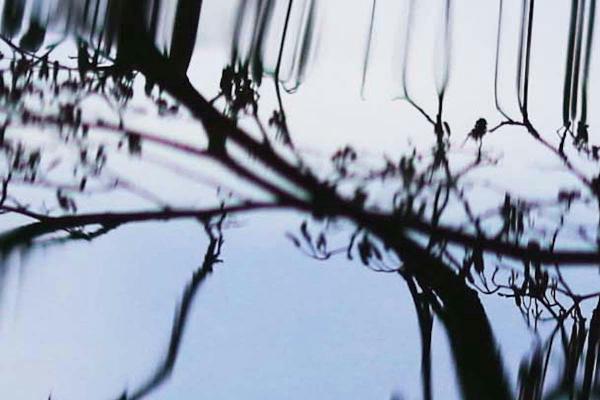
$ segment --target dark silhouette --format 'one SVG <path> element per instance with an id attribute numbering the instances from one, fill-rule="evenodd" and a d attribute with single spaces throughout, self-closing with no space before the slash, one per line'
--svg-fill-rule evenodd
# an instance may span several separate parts
<path id="1" fill-rule="evenodd" d="M 326 176 L 312 169 L 294 143 L 280 88 L 288 82 L 281 74 L 285 50 L 293 41 L 292 92 L 303 82 L 315 36 L 316 1 L 305 2 L 300 33 L 294 39 L 289 33 L 290 21 L 296 11 L 293 0 L 287 1 L 281 31 L 277 31 L 277 61 L 272 74 L 277 105 L 265 128 L 258 113 L 267 70 L 263 53 L 276 16 L 274 0 L 242 1 L 238 10 L 230 62 L 216 78 L 220 91 L 211 100 L 197 90 L 186 77 L 196 42 L 203 1 L 178 0 L 169 52 L 157 45 L 158 0 L 108 2 L 103 12 L 98 11 L 101 1 L 87 0 L 83 6 L 56 11 L 48 19 L 65 23 L 64 33 L 78 37 L 72 60 L 54 58 L 55 43 L 47 46 L 40 13 L 34 14 L 22 38 L 15 40 L 24 20 L 23 1 L 5 1 L 2 16 L 2 40 L 11 51 L 9 67 L 0 81 L 0 100 L 19 112 L 7 115 L 0 136 L 0 150 L 7 161 L 2 177 L 1 213 L 19 214 L 35 221 L 0 235 L 0 255 L 3 262 L 15 251 L 76 240 L 92 240 L 128 223 L 195 218 L 203 224 L 210 241 L 203 263 L 185 289 L 174 321 L 167 351 L 147 380 L 138 387 L 121 392 L 120 399 L 141 399 L 163 384 L 174 370 L 188 315 L 197 291 L 220 261 L 226 216 L 264 209 L 283 209 L 303 213 L 307 220 L 288 238 L 306 256 L 325 261 L 339 254 L 406 282 L 416 309 L 421 337 L 423 399 L 432 399 L 431 333 L 433 321 L 440 321 L 448 337 L 461 392 L 464 399 L 552 399 L 557 398 L 590 399 L 600 395 L 598 364 L 600 318 L 598 308 L 586 319 L 581 305 L 600 299 L 600 293 L 576 293 L 561 272 L 574 266 L 597 267 L 600 260 L 597 237 L 589 238 L 583 226 L 574 225 L 584 246 L 559 246 L 559 234 L 570 227 L 569 214 L 577 205 L 600 204 L 600 178 L 580 167 L 582 161 L 598 159 L 587 117 L 587 96 L 596 1 L 573 1 L 569 30 L 562 119 L 563 126 L 557 141 L 540 132 L 532 122 L 529 101 L 535 0 L 522 1 L 516 80 L 519 116 L 511 116 L 502 108 L 498 95 L 498 73 L 503 23 L 503 0 L 499 1 L 494 101 L 502 120 L 490 129 L 486 118 L 478 118 L 464 140 L 473 139 L 479 145 L 466 163 L 456 164 L 450 124 L 444 117 L 444 104 L 451 77 L 451 25 L 453 1 L 443 1 L 440 79 L 436 88 L 437 109 L 431 115 L 410 96 L 405 65 L 411 50 L 414 1 L 409 1 L 402 78 L 404 99 L 431 124 L 436 143 L 429 149 L 409 148 L 395 159 L 385 159 L 381 167 L 360 167 L 361 151 L 346 145 L 331 157 L 332 172 Z M 119 177 L 106 181 L 108 149 L 86 140 L 91 131 L 101 131 L 120 140 L 119 146 L 133 159 L 144 159 L 146 143 L 215 163 L 269 196 L 267 201 L 229 200 L 207 208 L 176 209 L 160 203 L 155 210 L 87 213 L 79 212 L 77 195 L 122 189 L 156 202 L 156 197 L 141 186 Z M 465 181 L 473 172 L 496 166 L 496 159 L 486 152 L 486 137 L 506 126 L 517 127 L 556 160 L 581 188 L 557 188 L 557 196 L 536 200 L 521 198 L 505 190 L 498 194 L 496 206 L 482 212 L 474 212 L 476 201 Z M 160 115 L 175 114 L 183 107 L 203 128 L 207 144 L 202 148 L 129 128 L 122 117 L 118 123 L 86 119 L 78 100 L 61 104 L 57 113 L 49 114 L 27 104 L 28 95 L 58 95 L 63 91 L 100 96 L 119 109 L 135 97 L 134 82 L 144 79 L 146 96 L 154 103 Z M 520 365 L 518 388 L 512 388 L 488 316 L 480 297 L 493 295 L 510 300 L 539 340 Z M 41 163 L 44 149 L 28 147 L 26 141 L 5 138 L 5 131 L 15 124 L 51 130 L 78 152 L 73 182 L 58 184 L 47 179 L 48 163 Z M 15 196 L 11 189 L 17 183 L 50 190 L 57 208 L 40 212 Z M 342 220 L 352 224 L 345 247 L 330 249 L 328 225 L 315 234 L 314 225 Z M 393 204 L 384 210 L 370 205 L 370 183 L 384 181 L 394 188 Z M 364 94 L 377 9 L 373 0 L 360 90 Z M 242 54 L 240 24 L 249 17 L 254 23 L 247 54 Z M 559 220 L 541 233 L 533 223 L 551 209 L 558 210 Z M 560 352 L 563 361 L 557 382 L 546 382 L 552 356 Z M 239 123 L 245 117 L 257 123 L 262 136 L 258 138 Z M 447 217 L 453 207 L 461 209 L 462 221 L 453 223 Z M 552 333 L 543 338 L 538 328 L 543 324 L 553 324 Z M 351 192 L 340 189 L 351 184 Z"/>

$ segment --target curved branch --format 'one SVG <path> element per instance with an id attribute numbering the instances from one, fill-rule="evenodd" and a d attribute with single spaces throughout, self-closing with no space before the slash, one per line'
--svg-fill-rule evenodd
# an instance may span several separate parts
<path id="1" fill-rule="evenodd" d="M 163 221 L 194 218 L 205 219 L 221 215 L 225 213 L 233 213 L 280 208 L 281 205 L 270 203 L 246 203 L 240 205 L 201 209 L 174 210 L 168 209 L 157 211 L 147 211 L 116 213 L 98 213 L 52 217 L 28 212 L 27 216 L 38 219 L 38 221 L 12 230 L 0 235 L 0 261 L 14 249 L 21 246 L 27 246 L 35 239 L 44 235 L 66 230 L 92 225 L 99 225 L 111 227 L 131 223 L 140 222 Z"/>

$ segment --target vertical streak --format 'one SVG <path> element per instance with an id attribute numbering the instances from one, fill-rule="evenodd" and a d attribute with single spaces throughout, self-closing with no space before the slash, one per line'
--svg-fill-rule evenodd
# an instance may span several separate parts
<path id="1" fill-rule="evenodd" d="M 582 386 L 581 394 L 579 398 L 582 400 L 590 400 L 594 371 L 597 363 L 598 347 L 600 339 L 600 301 L 593 312 L 589 327 L 588 342 L 585 360 L 584 375 Z"/>
<path id="2" fill-rule="evenodd" d="M 404 50 L 404 62 L 402 74 L 403 98 L 423 116 L 427 121 L 433 125 L 435 125 L 435 123 L 425 110 L 414 101 L 411 97 L 408 91 L 408 65 L 410 49 L 411 39 L 411 33 L 414 20 L 414 12 L 415 4 L 414 0 L 408 0 L 409 4 L 408 18 L 406 32 L 406 44 Z"/>
<path id="3" fill-rule="evenodd" d="M 499 74 L 500 54 L 501 39 L 503 8 L 503 4 L 504 0 L 499 0 L 498 23 L 497 29 L 496 48 L 495 61 L 494 84 L 494 99 L 496 108 L 506 119 L 510 121 L 511 119 L 503 110 L 500 105 L 498 89 Z"/>
<path id="4" fill-rule="evenodd" d="M 443 98 L 445 92 L 448 84 L 449 78 L 449 72 L 451 60 L 451 44 L 450 21 L 450 17 L 452 2 L 452 0 L 446 0 L 445 12 L 444 21 L 444 35 L 443 42 L 444 40 L 443 49 L 444 54 L 443 61 L 443 66 L 444 70 L 438 91 L 438 95 Z"/>
<path id="5" fill-rule="evenodd" d="M 285 19 L 283 31 L 281 39 L 278 57 L 277 63 L 274 74 L 275 78 L 278 95 L 279 95 L 279 78 L 281 67 L 283 55 L 289 24 L 289 22 L 293 5 L 293 0 L 288 0 L 288 6 Z"/>
<path id="6" fill-rule="evenodd" d="M 402 74 L 402 84 L 404 92 L 404 97 L 409 99 L 407 84 L 407 75 L 409 54 L 411 39 L 411 33 L 413 21 L 414 9 L 414 0 L 408 0 L 409 4 L 408 14 L 407 18 L 406 35 L 406 42 L 404 50 L 404 62 Z"/>
<path id="7" fill-rule="evenodd" d="M 361 86 L 360 95 L 363 100 L 365 99 L 364 95 L 366 80 L 369 64 L 374 28 L 374 22 L 376 7 L 377 0 L 373 0 L 372 5 L 370 20 L 370 25 L 368 37 L 367 42 L 367 46 L 364 59 L 362 74 Z"/>
<path id="8" fill-rule="evenodd" d="M 158 39 L 158 22 L 160 11 L 160 0 L 154 0 L 153 3 L 152 9 L 149 26 L 149 31 L 153 39 L 156 40 Z"/>
<path id="9" fill-rule="evenodd" d="M 235 25 L 233 35 L 233 42 L 231 58 L 232 67 L 239 55 L 239 44 L 241 37 L 241 29 L 246 11 L 248 0 L 241 0 L 240 4 L 237 11 L 236 16 Z"/>
<path id="10" fill-rule="evenodd" d="M 523 70 L 523 55 L 524 41 L 526 26 L 527 0 L 522 0 L 521 21 L 521 27 L 519 37 L 519 45 L 517 65 L 517 77 L 516 82 L 519 107 L 522 112 L 523 108 L 522 82 Z"/>
<path id="11" fill-rule="evenodd" d="M 595 22 L 596 0 L 591 0 L 590 4 L 589 13 L 587 32 L 586 46 L 585 59 L 583 83 L 582 94 L 582 102 L 581 119 L 584 124 L 587 120 L 587 111 L 588 89 L 590 65 L 591 60 L 592 56 L 592 49 L 594 32 Z"/>
<path id="12" fill-rule="evenodd" d="M 1 31 L 3 35 L 9 37 L 7 38 L 12 38 L 18 33 L 22 26 L 25 9 L 25 5 L 22 1 L 18 0 L 5 0 L 3 6 Z"/>
<path id="13" fill-rule="evenodd" d="M 86 0 L 85 3 L 83 13 L 83 22 L 84 24 L 87 22 L 87 18 L 88 18 L 90 2 L 92 0 Z"/>
<path id="14" fill-rule="evenodd" d="M 563 91 L 563 123 L 564 127 L 570 127 L 570 118 L 569 114 L 571 97 L 573 66 L 573 61 L 577 20 L 579 0 L 574 0 L 571 4 L 571 13 L 569 31 L 568 48 L 565 69 L 565 79 Z"/>
<path id="15" fill-rule="evenodd" d="M 255 9 L 254 24 L 251 38 L 250 49 L 248 53 L 247 57 L 244 63 L 246 64 L 251 62 L 254 57 L 257 39 L 262 22 L 262 12 L 265 1 L 269 0 L 258 0 Z"/>
<path id="16" fill-rule="evenodd" d="M 254 81 L 260 86 L 264 72 L 263 61 L 263 52 L 265 37 L 273 14 L 274 4 L 273 0 L 266 0 L 260 2 L 260 10 L 257 10 L 257 28 L 253 40 L 253 47 L 251 55 L 252 59 L 252 73 Z"/>
<path id="17" fill-rule="evenodd" d="M 581 54 L 583 38 L 584 14 L 586 0 L 581 0 L 578 12 L 577 24 L 576 44 L 573 68 L 574 72 L 572 84 L 571 107 L 571 120 L 575 120 L 577 117 L 577 109 L 579 94 L 579 82 L 581 63 Z"/>
<path id="18" fill-rule="evenodd" d="M 301 22 L 298 26 L 293 54 L 292 66 L 290 70 L 289 75 L 285 80 L 288 81 L 294 78 L 293 87 L 283 87 L 288 93 L 292 93 L 296 91 L 300 84 L 300 74 L 301 76 L 300 67 L 304 45 L 304 41 L 308 34 L 308 29 L 310 25 L 314 8 L 315 0 L 308 0 L 304 6 L 303 12 L 301 18 Z"/>
<path id="19" fill-rule="evenodd" d="M 99 15 L 100 1 L 102 0 L 96 0 L 96 5 L 94 11 L 91 28 L 90 29 L 90 34 L 89 41 L 93 43 L 93 38 L 94 32 L 96 28 L 98 16 Z"/>
<path id="20" fill-rule="evenodd" d="M 179 0 L 177 7 L 171 42 L 170 53 L 170 57 L 174 62 L 177 73 L 184 75 L 187 73 L 195 47 L 201 15 L 203 0 Z"/>
<path id="21" fill-rule="evenodd" d="M 286 131 L 287 129 L 287 122 L 286 115 L 284 110 L 282 98 L 281 94 L 280 81 L 280 73 L 283 56 L 287 35 L 291 13 L 293 6 L 293 0 L 288 0 L 288 6 L 285 19 L 281 40 L 277 62 L 274 74 L 274 81 L 277 99 L 278 103 L 283 126 Z M 289 134 L 286 138 L 289 139 Z"/>
<path id="22" fill-rule="evenodd" d="M 440 87 L 438 90 L 438 110 L 435 129 L 440 141 L 443 134 L 442 121 L 444 96 L 448 85 L 450 69 L 451 57 L 450 16 L 452 1 L 450 0 L 446 0 L 444 24 L 444 38 L 443 53 L 444 51 L 443 66 L 444 69 L 442 79 L 440 83 Z"/>
<path id="23" fill-rule="evenodd" d="M 424 299 L 420 299 L 421 296 L 418 291 L 413 278 L 401 273 L 400 274 L 404 279 L 410 292 L 415 308 L 417 314 L 421 341 L 421 368 L 422 382 L 423 400 L 432 400 L 432 374 L 431 351 L 431 343 L 433 318 L 429 304 Z"/>
<path id="24" fill-rule="evenodd" d="M 525 64 L 525 69 L 523 89 L 524 98 L 523 101 L 523 112 L 525 120 L 529 119 L 528 118 L 528 105 L 529 83 L 529 76 L 531 56 L 531 44 L 533 28 L 533 22 L 534 8 L 535 0 L 530 0 L 530 3 L 528 12 L 529 16 L 528 20 L 527 35 L 526 53 Z"/>
<path id="25" fill-rule="evenodd" d="M 307 17 L 303 35 L 302 36 L 302 43 L 298 65 L 298 85 L 303 82 L 307 67 L 314 38 L 316 8 L 316 0 L 309 0 L 309 5 Z"/>

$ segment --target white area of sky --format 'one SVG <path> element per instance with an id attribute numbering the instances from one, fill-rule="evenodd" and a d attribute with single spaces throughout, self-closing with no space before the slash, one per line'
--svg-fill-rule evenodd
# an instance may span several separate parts
<path id="1" fill-rule="evenodd" d="M 172 379 L 151 399 L 388 399 L 392 393 L 402 393 L 406 399 L 420 399 L 419 370 L 420 345 L 412 302 L 402 281 L 394 275 L 377 274 L 341 257 L 322 264 L 304 257 L 284 236 L 284 232 L 297 229 L 302 217 L 286 214 L 243 216 L 244 226 L 227 231 L 223 260 L 199 294 Z M 151 372 L 167 344 L 175 307 L 186 283 L 203 256 L 206 240 L 198 223 L 163 223 L 126 226 L 92 243 L 69 244 L 40 251 L 11 270 L 0 310 L 0 398 L 23 400 L 52 398 L 58 400 L 115 398 L 125 387 L 133 387 Z M 382 153 L 395 157 L 405 150 L 408 140 L 421 145 L 432 141 L 431 127 L 404 102 L 390 101 L 398 89 L 398 72 L 393 70 L 394 33 L 401 31 L 399 1 L 378 0 L 373 56 L 367 80 L 366 101 L 360 100 L 360 77 L 371 3 L 367 1 L 325 0 L 318 61 L 298 94 L 284 97 L 292 132 L 301 147 L 325 156 L 348 141 L 375 158 Z M 462 141 L 479 116 L 499 122 L 492 98 L 497 1 L 455 1 L 452 70 L 446 112 L 457 141 Z M 532 83 L 532 116 L 550 138 L 560 123 L 561 86 L 568 2 L 547 4 L 539 3 Z M 215 94 L 223 63 L 227 61 L 234 1 L 205 0 L 197 52 L 190 69 L 190 79 L 208 98 Z M 547 174 L 555 166 L 538 147 L 515 143 L 521 131 L 507 129 L 488 139 L 491 146 L 501 148 L 507 159 L 498 182 L 517 191 L 537 190 L 540 195 L 557 190 Z M 434 0 L 422 1 L 417 17 L 419 27 L 410 72 L 411 90 L 429 112 L 435 109 L 434 61 L 433 52 L 438 17 Z M 511 301 L 484 300 L 513 383 L 520 360 L 529 350 L 529 336 Z M 434 385 L 438 399 L 459 399 L 443 330 L 436 323 L 434 333 Z M 153 175 L 151 187 L 187 204 L 203 201 L 188 185 L 173 184 L 166 175 Z M 260 107 L 267 116 L 276 103 L 266 84 Z M 182 122 L 166 134 L 183 137 L 197 132 Z M 507 77 L 505 101 L 515 103 L 512 78 Z M 130 122 L 154 129 L 160 122 L 142 117 Z M 128 171 L 133 180 L 145 175 L 145 170 Z M 531 163 L 541 168 L 522 173 Z M 597 285 L 596 275 L 587 284 Z"/>

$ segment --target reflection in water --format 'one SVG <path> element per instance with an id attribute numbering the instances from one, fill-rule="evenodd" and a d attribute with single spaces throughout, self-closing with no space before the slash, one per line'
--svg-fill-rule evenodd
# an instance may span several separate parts
<path id="1" fill-rule="evenodd" d="M 26 51 L 37 52 L 43 45 L 51 47 L 57 44 L 56 34 L 73 36 L 88 43 L 91 48 L 110 53 L 117 41 L 121 24 L 124 18 L 123 13 L 133 5 L 136 18 L 135 23 L 141 25 L 155 41 L 178 65 L 178 70 L 187 69 L 195 42 L 203 1 L 193 0 L 180 0 L 175 2 L 156 0 L 129 1 L 99 0 L 53 0 L 49 1 L 35 0 L 8 0 L 3 3 L 1 34 L 8 39 L 19 37 L 19 45 Z"/>
<path id="2" fill-rule="evenodd" d="M 470 132 L 456 138 L 447 114 L 451 81 L 462 60 L 455 57 L 453 13 L 458 4 L 449 0 L 431 6 L 440 17 L 437 26 L 419 26 L 419 1 L 405 0 L 399 67 L 403 100 L 430 125 L 433 135 L 428 145 L 411 145 L 374 163 L 356 147 L 347 144 L 319 165 L 297 145 L 282 96 L 295 92 L 305 80 L 309 64 L 317 61 L 321 4 L 315 0 L 278 2 L 270 0 L 240 0 L 233 17 L 231 56 L 220 77 L 217 94 L 209 101 L 187 78 L 207 0 L 180 0 L 176 2 L 96 0 L 76 1 L 4 0 L 0 30 L 6 49 L 6 69 L 0 81 L 2 182 L 1 211 L 35 221 L 19 225 L 0 236 L 3 275 L 7 273 L 10 260 L 19 249 L 23 254 L 38 246 L 69 245 L 70 240 L 93 240 L 129 223 L 196 218 L 204 227 L 209 240 L 203 265 L 194 274 L 177 308 L 166 355 L 144 383 L 123 393 L 120 399 L 140 399 L 160 387 L 173 372 L 194 295 L 218 262 L 231 215 L 267 209 L 296 210 L 307 219 L 287 236 L 299 252 L 322 262 L 341 255 L 406 283 L 416 312 L 421 339 L 422 398 L 433 399 L 432 328 L 437 320 L 446 332 L 461 393 L 464 399 L 588 399 L 600 396 L 597 367 L 600 338 L 599 292 L 576 288 L 569 270 L 574 265 L 593 267 L 598 264 L 599 147 L 592 143 L 589 107 L 596 1 L 572 1 L 566 36 L 565 69 L 561 128 L 551 136 L 537 126 L 533 94 L 536 13 L 539 9 L 534 0 L 521 1 L 517 20 L 508 18 L 509 4 L 499 0 L 491 93 L 500 122 L 492 126 L 483 116 L 472 123 Z M 502 179 L 507 167 L 489 143 L 494 134 L 510 128 L 524 135 L 528 149 L 559 165 L 562 176 L 550 176 L 552 191 L 519 193 Z M 517 387 L 512 386 L 482 298 L 509 299 L 537 340 L 519 368 Z M 205 207 L 177 207 L 160 197 L 169 193 L 147 189 L 147 179 L 127 180 L 126 170 L 142 164 L 202 183 L 215 201 Z M 423 43 L 416 30 L 437 30 L 433 37 L 435 66 L 428 80 L 433 83 L 436 108 L 433 114 L 412 95 L 410 72 Z M 153 114 L 157 123 L 190 118 L 206 132 L 203 142 L 187 141 L 134 125 L 134 104 Z M 364 96 L 374 55 L 381 1 L 371 1 L 360 87 Z M 119 202 L 94 204 L 95 197 L 120 192 L 142 199 L 146 208 L 120 209 Z M 22 135 L 28 130 L 52 132 L 55 146 L 42 145 Z M 200 178 L 183 155 L 207 167 L 211 179 Z M 110 109 L 112 118 L 93 117 L 100 103 Z M 510 76 L 513 103 L 506 101 L 504 78 Z M 263 99 L 274 97 L 275 110 L 263 110 Z M 23 193 L 14 187 L 39 188 L 44 194 Z M 507 50 L 516 23 L 515 53 Z M 274 80 L 273 94 L 264 82 L 267 78 Z M 169 150 L 167 161 L 155 149 Z M 254 189 L 247 192 L 233 178 Z M 504 66 L 513 58 L 511 73 Z"/>

